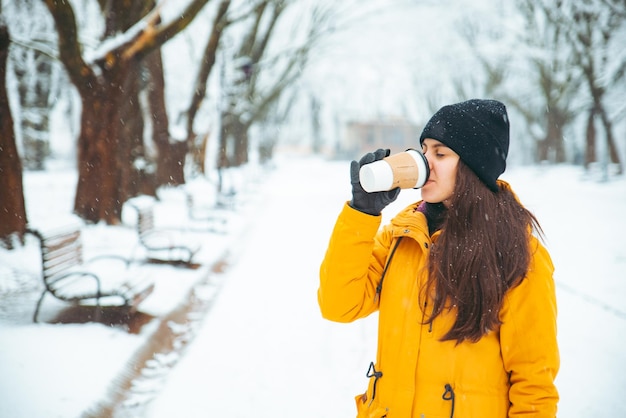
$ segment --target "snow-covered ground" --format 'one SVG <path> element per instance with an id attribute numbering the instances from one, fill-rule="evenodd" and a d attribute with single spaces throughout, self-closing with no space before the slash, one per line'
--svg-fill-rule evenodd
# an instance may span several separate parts
<path id="1" fill-rule="evenodd" d="M 221 275 L 199 269 L 192 272 L 161 266 L 149 266 L 158 280 L 156 292 L 141 307 L 156 316 L 165 311 L 203 274 L 211 274 L 218 289 L 207 315 L 193 329 L 194 338 L 175 360 L 173 369 L 151 389 L 152 402 L 134 412 L 131 404 L 119 416 L 166 417 L 343 417 L 355 415 L 353 396 L 365 390 L 367 365 L 374 358 L 376 342 L 376 316 L 351 324 L 335 324 L 321 319 L 316 299 L 318 270 L 333 224 L 343 202 L 349 198 L 348 162 L 309 158 L 279 159 L 276 169 L 247 191 L 251 197 L 236 216 L 240 227 L 225 235 L 203 233 L 196 237 L 208 246 L 230 250 L 229 265 Z M 546 233 L 546 243 L 555 263 L 559 308 L 559 335 L 562 363 L 557 383 L 561 394 L 560 418 L 626 416 L 626 401 L 620 392 L 626 385 L 626 308 L 624 302 L 626 295 L 626 179 L 599 182 L 583 177 L 580 167 L 510 168 L 502 178 L 509 180 L 522 201 L 537 215 Z M 107 395 L 107 388 L 136 350 L 142 347 L 156 325 L 148 323 L 138 335 L 97 324 L 30 324 L 31 305 L 22 309 L 26 317 L 18 320 L 6 307 L 0 307 L 0 417 L 79 417 Z M 53 194 L 71 194 L 72 176 L 62 172 L 45 174 L 48 185 L 29 195 L 29 209 L 40 214 L 31 218 L 46 222 L 46 214 L 55 213 L 54 201 L 66 205 L 55 209 L 68 212 L 72 201 L 51 200 Z M 19 294 L 33 279 L 34 264 L 26 248 L 19 252 L 0 251 L 0 265 L 6 270 L 11 267 L 14 289 L 0 283 L 0 292 Z M 96 226 L 87 228 L 88 244 L 131 249 L 132 228 Z M 385 211 L 385 218 L 419 196 L 419 191 L 403 191 L 398 201 Z M 160 203 L 163 214 L 178 207 L 175 191 L 170 191 L 170 198 Z M 30 172 L 25 179 L 26 186 L 44 183 Z M 208 265 L 212 256 L 209 251 L 199 257 Z"/>

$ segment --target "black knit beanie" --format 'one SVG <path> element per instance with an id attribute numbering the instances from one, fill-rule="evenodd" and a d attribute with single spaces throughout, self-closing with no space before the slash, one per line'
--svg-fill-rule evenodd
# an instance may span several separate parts
<path id="1" fill-rule="evenodd" d="M 509 121 L 505 105 L 499 101 L 493 100 L 473 99 L 459 103 L 445 106 L 435 113 L 426 125 L 420 137 L 420 145 L 426 137 L 438 140 L 457 153 L 466 165 L 493 191 L 498 191 L 496 180 L 505 171 L 509 145 Z"/>

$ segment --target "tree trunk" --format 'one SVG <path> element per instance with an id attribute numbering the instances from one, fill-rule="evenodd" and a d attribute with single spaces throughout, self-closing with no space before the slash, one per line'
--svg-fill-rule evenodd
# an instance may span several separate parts
<path id="1" fill-rule="evenodd" d="M 587 171 L 590 167 L 591 163 L 597 161 L 596 150 L 596 131 L 594 123 L 595 119 L 595 109 L 591 108 L 589 112 L 587 123 L 586 134 L 586 146 L 585 151 L 584 166 Z"/>
<path id="2" fill-rule="evenodd" d="M 613 133 L 612 123 L 605 110 L 604 106 L 600 106 L 599 113 L 601 117 L 602 122 L 605 129 L 607 145 L 609 154 L 610 162 L 617 165 L 617 174 L 619 175 L 623 174 L 623 166 L 614 140 Z"/>
<path id="3" fill-rule="evenodd" d="M 556 107 L 551 107 L 547 113 L 546 111 L 546 134 L 543 140 L 539 141 L 537 147 L 537 157 L 539 162 L 547 161 L 553 163 L 561 163 L 566 161 L 565 149 L 563 139 L 563 128 L 567 122 L 564 114 Z"/>
<path id="4" fill-rule="evenodd" d="M 249 162 L 249 139 L 248 134 L 249 126 L 241 121 L 239 118 L 234 118 L 232 128 L 234 140 L 234 157 L 233 166 L 241 166 Z"/>
<path id="5" fill-rule="evenodd" d="M 228 145 L 232 142 L 231 135 L 231 122 L 233 115 L 227 111 L 222 111 L 220 117 L 221 121 L 220 125 L 219 146 L 217 164 L 218 169 L 229 168 L 232 164 L 231 152 Z"/>
<path id="6" fill-rule="evenodd" d="M 13 121 L 6 88 L 6 70 L 10 41 L 10 36 L 6 26 L 0 23 L 0 151 L 0 239 L 5 243 L 7 247 L 12 248 L 11 235 L 16 234 L 22 243 L 26 229 L 27 221 L 23 191 L 22 172 L 21 161 L 17 151 Z"/>
<path id="7" fill-rule="evenodd" d="M 128 150 L 127 139 L 121 137 L 120 121 L 128 116 L 121 113 L 121 100 L 125 83 L 120 84 L 120 80 L 125 80 L 126 68 L 118 65 L 115 70 L 103 73 L 91 90 L 87 89 L 79 89 L 83 108 L 81 119 L 81 131 L 78 142 L 78 182 L 75 200 L 74 212 L 84 220 L 95 223 L 103 219 L 108 224 L 119 224 L 121 220 L 121 208 L 128 195 L 128 167 L 130 163 L 126 150 Z"/>
<path id="8" fill-rule="evenodd" d="M 191 155 L 191 162 L 194 166 L 193 169 L 204 174 L 204 163 L 206 156 L 206 148 L 209 137 L 208 133 L 200 135 L 196 134 L 193 127 L 198 112 L 206 96 L 207 84 L 208 80 L 216 61 L 216 55 L 221 38 L 228 23 L 226 18 L 231 0 L 222 0 L 219 6 L 213 22 L 212 31 L 204 51 L 199 71 L 195 81 L 195 86 L 191 101 L 187 111 L 187 140 L 189 152 Z"/>
<path id="9" fill-rule="evenodd" d="M 122 202 L 126 201 L 127 199 L 140 193 L 141 186 L 140 181 L 140 171 L 143 169 L 132 163 L 137 159 L 142 158 L 144 153 L 143 134 L 144 126 L 144 122 L 139 98 L 140 86 L 139 82 L 141 69 L 136 66 L 129 70 L 129 76 L 125 78 L 124 95 L 119 104 L 119 112 L 120 116 L 119 121 L 119 134 L 118 148 L 120 179 L 123 183 L 123 187 L 124 193 Z"/>
<path id="10" fill-rule="evenodd" d="M 549 157 L 548 158 L 549 150 L 549 144 L 547 139 L 547 135 L 546 133 L 546 137 L 542 139 L 537 141 L 536 156 L 536 158 L 537 162 L 541 162 L 548 161 Z"/>
<path id="11" fill-rule="evenodd" d="M 38 51 L 26 51 L 25 54 L 33 54 L 31 60 L 37 63 L 28 72 L 22 67 L 17 66 L 15 72 L 18 79 L 19 97 L 21 109 L 21 124 L 24 164 L 28 169 L 41 170 L 45 169 L 45 160 L 49 153 L 49 121 L 50 107 L 49 100 L 52 75 L 52 63 L 49 57 Z"/>
<path id="12" fill-rule="evenodd" d="M 165 101 L 165 83 L 163 71 L 162 55 L 160 50 L 155 50 L 145 58 L 145 64 L 150 77 L 150 81 L 148 87 L 148 103 L 152 124 L 152 139 L 156 149 L 156 167 L 155 180 L 156 186 L 181 184 L 185 184 L 184 171 L 184 154 L 182 160 L 178 155 L 180 146 L 171 140 L 169 133 L 169 121 Z"/>
<path id="13" fill-rule="evenodd" d="M 310 95 L 311 122 L 312 134 L 312 152 L 315 154 L 320 154 L 322 151 L 323 141 L 321 131 L 321 123 L 320 119 L 321 107 L 320 101 L 314 96 Z"/>
<path id="14" fill-rule="evenodd" d="M 57 83 L 58 75 L 51 56 L 20 42 L 12 44 L 13 64 L 13 70 L 17 83 L 20 113 L 17 122 L 20 126 L 22 149 L 21 147 L 22 163 L 25 169 L 40 170 L 45 169 L 45 160 L 50 154 L 49 125 L 49 119 L 53 101 L 51 98 L 57 95 L 52 89 Z M 22 0 L 14 3 L 15 19 L 24 20 L 37 16 L 39 12 L 40 0 Z M 37 19 L 29 29 L 32 34 L 39 33 L 47 33 L 52 29 L 47 19 Z"/>

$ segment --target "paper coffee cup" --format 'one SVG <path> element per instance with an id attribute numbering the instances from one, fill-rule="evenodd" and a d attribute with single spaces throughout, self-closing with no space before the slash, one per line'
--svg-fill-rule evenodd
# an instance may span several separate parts
<path id="1" fill-rule="evenodd" d="M 421 152 L 411 149 L 404 152 L 398 153 L 366 165 L 362 166 L 359 173 L 361 185 L 366 192 L 388 191 L 398 187 L 402 189 L 421 188 L 427 181 L 429 174 L 429 168 L 428 163 L 425 157 Z"/>

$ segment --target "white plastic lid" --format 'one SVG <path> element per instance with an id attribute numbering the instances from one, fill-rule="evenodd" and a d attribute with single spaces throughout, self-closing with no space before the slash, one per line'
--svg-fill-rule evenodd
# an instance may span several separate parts
<path id="1" fill-rule="evenodd" d="M 359 172 L 360 182 L 364 190 L 369 193 L 380 191 L 389 191 L 393 183 L 393 172 L 390 165 L 383 160 L 379 160 L 361 167 Z"/>
<path id="2" fill-rule="evenodd" d="M 429 177 L 430 171 L 427 160 L 423 154 L 416 150 L 410 149 L 405 152 L 410 154 L 414 159 L 416 163 L 418 170 L 418 178 L 417 182 L 413 188 L 421 188 L 425 184 Z"/>

